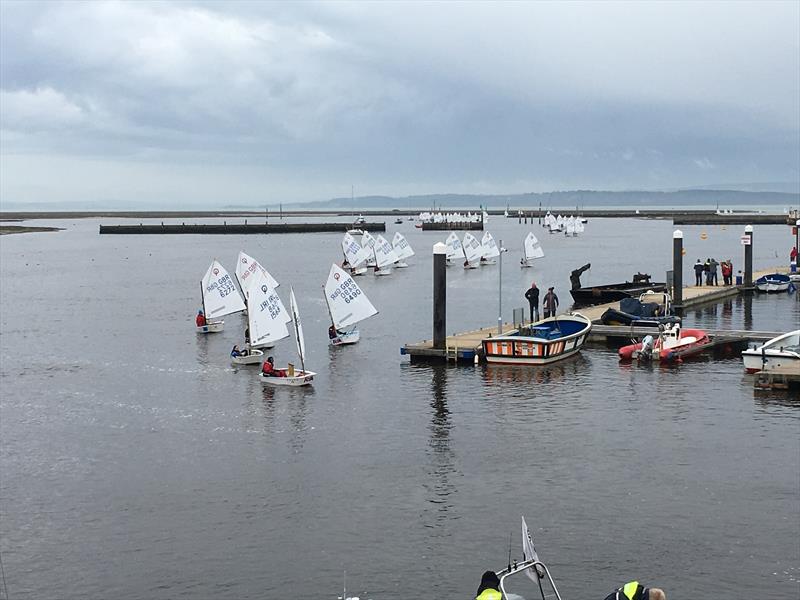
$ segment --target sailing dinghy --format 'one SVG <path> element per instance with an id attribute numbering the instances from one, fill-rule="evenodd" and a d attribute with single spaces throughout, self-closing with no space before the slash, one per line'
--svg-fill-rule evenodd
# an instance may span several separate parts
<path id="1" fill-rule="evenodd" d="M 374 274 L 377 276 L 385 276 L 391 274 L 391 267 L 397 260 L 397 256 L 393 248 L 383 236 L 378 235 L 374 239 L 373 251 L 375 262 Z"/>
<path id="2" fill-rule="evenodd" d="M 265 376 L 263 372 L 258 375 L 263 384 L 275 386 L 300 386 L 309 385 L 316 374 L 315 372 L 307 371 L 304 364 L 305 354 L 305 347 L 302 326 L 296 300 L 293 289 L 290 289 L 290 309 L 294 327 L 296 345 L 301 364 L 301 369 L 297 370 L 290 362 L 284 370 L 286 376 Z M 287 331 L 287 334 L 278 339 L 289 336 Z"/>
<path id="3" fill-rule="evenodd" d="M 371 250 L 362 247 L 349 232 L 344 235 L 341 243 L 345 261 L 342 266 L 349 267 L 350 273 L 353 276 L 363 275 L 367 270 L 366 263 L 371 256 Z"/>
<path id="4" fill-rule="evenodd" d="M 378 312 L 350 275 L 333 263 L 324 288 L 325 298 L 332 324 L 330 343 L 334 346 L 353 344 L 359 341 L 360 333 L 356 327 L 356 324 L 374 315 Z"/>
<path id="5" fill-rule="evenodd" d="M 405 260 L 415 254 L 405 237 L 401 233 L 396 232 L 393 238 L 392 243 L 393 248 L 398 258 L 394 265 L 397 268 L 407 268 L 408 264 Z"/>
<path id="6" fill-rule="evenodd" d="M 447 247 L 446 260 L 446 266 L 452 265 L 454 260 L 463 255 L 461 240 L 458 237 L 455 232 L 451 232 L 445 242 Z"/>
<path id="7" fill-rule="evenodd" d="M 374 247 L 376 243 L 375 239 L 368 231 L 364 231 L 361 238 L 361 244 L 362 248 L 366 249 L 368 257 L 365 264 L 366 267 L 375 267 L 375 258 Z"/>
<path id="8" fill-rule="evenodd" d="M 475 269 L 479 267 L 479 264 L 482 253 L 482 248 L 481 244 L 470 232 L 465 233 L 462 245 L 463 253 L 465 260 L 463 265 L 465 269 Z"/>
<path id="9" fill-rule="evenodd" d="M 489 232 L 485 232 L 482 239 L 481 246 L 481 257 L 479 262 L 481 266 L 496 264 L 495 258 L 499 256 L 500 252 L 493 237 Z"/>
<path id="10" fill-rule="evenodd" d="M 206 320 L 206 324 L 202 326 L 196 326 L 197 333 L 207 334 L 222 331 L 224 327 L 224 320 L 213 320 L 245 309 L 245 305 L 233 280 L 223 266 L 215 259 L 211 264 L 201 282 L 201 291 L 203 310 Z"/>
<path id="11" fill-rule="evenodd" d="M 542 258 L 544 257 L 544 253 L 535 235 L 531 232 L 529 232 L 524 241 L 523 248 L 523 257 L 520 261 L 521 268 L 529 268 L 533 266 L 533 260 Z"/>
<path id="12" fill-rule="evenodd" d="M 274 288 L 270 286 L 266 273 L 257 269 L 250 278 L 249 295 L 248 324 L 250 335 L 250 341 L 245 354 L 232 357 L 232 363 L 238 365 L 263 364 L 264 348 L 272 348 L 278 340 L 289 336 L 287 325 L 290 318 L 280 298 Z"/>

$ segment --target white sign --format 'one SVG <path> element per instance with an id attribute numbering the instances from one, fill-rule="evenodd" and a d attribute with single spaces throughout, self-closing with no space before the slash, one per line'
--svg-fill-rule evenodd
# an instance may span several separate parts
<path id="1" fill-rule="evenodd" d="M 744 235 L 740 237 L 741 241 L 741 245 L 751 245 L 751 236 L 749 235 Z"/>

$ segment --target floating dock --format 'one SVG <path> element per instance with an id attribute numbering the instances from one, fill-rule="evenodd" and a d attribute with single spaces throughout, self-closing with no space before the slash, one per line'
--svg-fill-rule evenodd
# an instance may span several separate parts
<path id="1" fill-rule="evenodd" d="M 760 371 L 755 374 L 754 386 L 756 390 L 800 390 L 800 369 L 793 366 L 784 366 L 765 371 Z"/>
<path id="2" fill-rule="evenodd" d="M 144 234 L 217 234 L 276 234 L 297 233 L 344 232 L 354 228 L 374 232 L 383 232 L 387 230 L 384 222 L 369 222 L 356 225 L 349 223 L 317 223 L 235 224 L 150 224 L 128 225 L 99 225 L 99 234 L 123 234 L 127 235 Z"/>
<path id="3" fill-rule="evenodd" d="M 469 221 L 464 222 L 443 222 L 439 223 L 431 222 L 422 222 L 422 231 L 450 231 L 473 230 L 483 231 L 484 225 L 482 221 L 475 222 Z"/>

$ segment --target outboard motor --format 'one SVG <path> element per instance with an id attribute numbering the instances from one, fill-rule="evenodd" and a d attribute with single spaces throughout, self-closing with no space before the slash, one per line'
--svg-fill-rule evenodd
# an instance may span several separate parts
<path id="1" fill-rule="evenodd" d="M 652 335 L 648 335 L 643 338 L 642 343 L 641 349 L 637 358 L 640 360 L 642 359 L 649 360 L 652 358 L 652 354 L 654 346 L 654 339 Z"/>

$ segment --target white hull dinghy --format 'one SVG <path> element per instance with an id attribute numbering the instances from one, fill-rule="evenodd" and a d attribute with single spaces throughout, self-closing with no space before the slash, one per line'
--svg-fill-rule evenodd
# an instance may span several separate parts
<path id="1" fill-rule="evenodd" d="M 233 365 L 262 365 L 264 358 L 264 353 L 261 349 L 249 348 L 245 354 L 237 356 L 232 356 L 231 361 Z"/>
<path id="2" fill-rule="evenodd" d="M 748 373 L 754 373 L 762 370 L 767 371 L 785 367 L 793 367 L 800 373 L 800 330 L 795 330 L 772 339 L 760 346 L 742 351 L 742 356 L 745 368 Z"/>
<path id="3" fill-rule="evenodd" d="M 330 344 L 336 346 L 353 344 L 359 341 L 360 333 L 356 328 L 356 324 L 374 315 L 378 312 L 364 293 L 348 274 L 334 263 L 330 270 L 328 278 L 324 286 L 325 300 L 331 320 L 331 327 L 329 331 Z"/>
<path id="4" fill-rule="evenodd" d="M 791 283 L 789 276 L 778 273 L 772 273 L 758 278 L 754 283 L 757 290 L 761 292 L 774 293 L 784 292 L 788 291 Z"/>
<path id="5" fill-rule="evenodd" d="M 203 326 L 196 326 L 197 333 L 202 334 L 221 332 L 224 327 L 224 321 L 214 319 L 245 310 L 245 304 L 232 278 L 225 268 L 214 258 L 201 282 L 201 292 L 203 311 L 207 323 Z"/>
<path id="6" fill-rule="evenodd" d="M 482 253 L 482 248 L 481 244 L 471 233 L 466 232 L 462 244 L 463 255 L 465 260 L 463 265 L 465 269 L 475 269 L 479 268 L 479 264 Z"/>
<path id="7" fill-rule="evenodd" d="M 479 261 L 479 266 L 487 266 L 496 264 L 495 258 L 499 256 L 500 252 L 493 237 L 489 232 L 485 232 L 482 238 L 481 245 L 481 257 Z"/>
<path id="8" fill-rule="evenodd" d="M 381 235 L 377 235 L 374 240 L 373 250 L 375 263 L 375 268 L 372 272 L 377 276 L 383 276 L 390 275 L 392 271 L 391 267 L 398 259 L 397 255 L 389 242 Z"/>
<path id="9" fill-rule="evenodd" d="M 305 351 L 304 337 L 298 308 L 293 289 L 290 290 L 290 309 L 294 326 L 296 346 L 301 363 L 301 370 L 296 370 L 292 364 L 288 364 L 286 368 L 281 371 L 286 375 L 280 376 L 265 376 L 263 372 L 258 375 L 263 384 L 273 386 L 300 386 L 309 385 L 313 380 L 316 373 L 305 369 L 304 361 Z M 286 322 L 281 322 L 284 326 Z"/>
<path id="10" fill-rule="evenodd" d="M 520 268 L 529 268 L 533 267 L 533 260 L 544 258 L 544 253 L 535 235 L 530 231 L 523 242 L 523 257 L 520 262 Z"/>
<path id="11" fill-rule="evenodd" d="M 406 268 L 409 266 L 406 260 L 415 254 L 409 243 L 403 235 L 398 232 L 396 232 L 393 238 L 392 243 L 393 248 L 398 259 L 393 265 L 397 268 Z"/>

